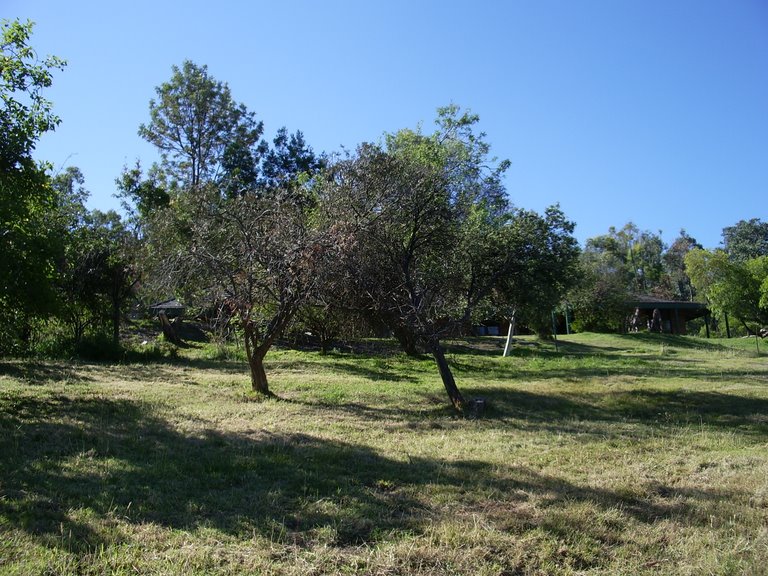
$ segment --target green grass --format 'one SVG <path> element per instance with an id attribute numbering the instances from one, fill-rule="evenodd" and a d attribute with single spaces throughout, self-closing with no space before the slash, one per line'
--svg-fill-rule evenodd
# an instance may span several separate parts
<path id="1" fill-rule="evenodd" d="M 526 574 L 768 574 L 768 371 L 752 340 L 709 340 L 641 334 L 621 336 L 587 334 L 560 337 L 557 345 L 522 338 L 511 357 L 501 358 L 502 340 L 487 338 L 452 343 L 447 354 L 465 397 L 486 397 L 489 406 L 480 419 L 457 417 L 450 408 L 432 360 L 411 359 L 377 342 L 378 355 L 275 350 L 268 355 L 267 370 L 276 399 L 264 400 L 250 394 L 247 370 L 238 352 L 191 347 L 176 356 L 118 365 L 20 361 L 0 362 L 0 574 Z"/>

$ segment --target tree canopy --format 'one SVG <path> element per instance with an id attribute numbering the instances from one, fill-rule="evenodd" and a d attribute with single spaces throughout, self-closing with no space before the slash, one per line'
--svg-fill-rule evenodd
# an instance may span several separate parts
<path id="1" fill-rule="evenodd" d="M 758 217 L 748 220 L 741 220 L 734 225 L 724 228 L 722 232 L 724 250 L 733 261 L 744 261 L 762 256 L 768 256 L 768 222 L 762 222 Z"/>
<path id="2" fill-rule="evenodd" d="M 383 144 L 363 144 L 354 155 L 331 166 L 320 193 L 332 199 L 336 218 L 356 231 L 355 239 L 336 277 L 344 279 L 344 285 L 334 288 L 334 293 L 381 325 L 388 327 L 410 355 L 428 351 L 434 356 L 451 402 L 462 411 L 467 403 L 457 388 L 439 340 L 469 326 L 474 314 L 506 280 L 506 295 L 523 299 L 512 279 L 539 259 L 544 284 L 544 270 L 557 268 L 557 257 L 569 262 L 578 252 L 571 225 L 557 208 L 550 209 L 534 232 L 542 237 L 529 239 L 541 249 L 523 250 L 514 229 L 524 220 L 536 221 L 532 213 L 513 210 L 502 183 L 502 175 L 510 163 L 493 159 L 484 133 L 476 133 L 477 116 L 452 105 L 438 110 L 435 133 L 427 135 L 407 128 L 385 136 Z M 563 284 L 554 278 L 541 297 L 551 300 Z"/>
<path id="3" fill-rule="evenodd" d="M 26 339 L 29 332 L 29 322 L 34 315 L 53 312 L 53 284 L 56 260 L 61 256 L 63 247 L 51 214 L 57 210 L 57 199 L 44 165 L 38 164 L 32 157 L 39 136 L 56 128 L 60 119 L 52 112 L 52 104 L 44 96 L 44 89 L 52 85 L 53 71 L 63 68 L 65 61 L 53 56 L 40 60 L 29 42 L 34 25 L 30 22 L 22 23 L 18 21 L 3 21 L 0 43 L 0 162 L 0 318 L 0 349 L 6 350 L 13 347 L 18 338 Z"/>
<path id="4" fill-rule="evenodd" d="M 759 328 L 768 325 L 768 256 L 760 256 L 744 260 L 734 260 L 723 250 L 708 251 L 696 248 L 685 257 L 685 262 L 694 286 L 705 296 L 710 305 L 715 311 L 732 316 L 744 325 L 750 333 L 756 333 Z"/>
<path id="5" fill-rule="evenodd" d="M 205 182 L 214 180 L 221 175 L 225 151 L 238 147 L 241 155 L 252 155 L 263 131 L 263 124 L 255 120 L 255 115 L 233 99 L 228 84 L 216 80 L 210 75 L 206 66 L 200 66 L 187 59 L 180 67 L 174 66 L 171 79 L 156 88 L 157 99 L 152 99 L 149 104 L 150 122 L 139 127 L 139 135 L 158 148 L 162 157 L 164 169 L 179 186 L 195 187 Z"/>

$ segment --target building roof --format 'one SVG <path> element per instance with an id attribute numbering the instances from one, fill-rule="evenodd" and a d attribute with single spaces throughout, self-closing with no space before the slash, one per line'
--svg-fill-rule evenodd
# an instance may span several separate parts
<path id="1" fill-rule="evenodd" d="M 651 309 L 656 308 L 661 309 L 693 310 L 705 312 L 707 308 L 706 304 L 698 302 L 679 301 L 667 300 L 644 295 L 633 295 L 631 299 L 627 300 L 626 304 L 631 307 L 645 309 Z"/>
<path id="2" fill-rule="evenodd" d="M 170 309 L 178 310 L 183 309 L 186 307 L 177 300 L 178 299 L 172 298 L 155 304 L 150 306 L 150 309 L 163 310 L 172 310 Z"/>

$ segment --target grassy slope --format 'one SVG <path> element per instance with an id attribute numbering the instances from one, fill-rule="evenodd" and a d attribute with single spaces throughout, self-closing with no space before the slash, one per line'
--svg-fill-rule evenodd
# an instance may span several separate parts
<path id="1" fill-rule="evenodd" d="M 489 408 L 481 419 L 458 419 L 449 409 L 433 362 L 395 355 L 373 356 L 276 351 L 267 358 L 272 387 L 282 400 L 260 401 L 250 395 L 243 362 L 211 359 L 207 349 L 188 350 L 177 362 L 112 366 L 22 362 L 0 363 L 0 573 L 5 574 L 313 574 L 768 574 L 768 379 L 765 356 L 755 357 L 754 343 L 640 335 L 612 336 L 585 334 L 560 338 L 559 349 L 523 340 L 510 358 L 500 358 L 500 340 L 455 343 L 448 355 L 464 394 L 488 398 Z"/>

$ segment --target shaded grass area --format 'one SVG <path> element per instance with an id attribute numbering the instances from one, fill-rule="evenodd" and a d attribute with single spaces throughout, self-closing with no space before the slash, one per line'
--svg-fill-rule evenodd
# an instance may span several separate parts
<path id="1" fill-rule="evenodd" d="M 183 357 L 115 366 L 20 362 L 0 363 L 0 573 L 118 573 L 293 574 L 320 573 L 401 574 L 761 574 L 768 565 L 768 393 L 764 360 L 734 346 L 706 341 L 581 335 L 557 343 L 522 342 L 509 359 L 493 355 L 496 339 L 451 342 L 448 356 L 466 395 L 487 397 L 490 407 L 480 420 L 458 419 L 447 406 L 432 361 L 392 354 L 376 357 L 350 353 L 316 354 L 277 349 L 267 365 L 279 400 L 260 400 L 247 393 L 247 372 L 241 362 L 207 358 L 205 350 L 191 350 Z"/>
<path id="2" fill-rule="evenodd" d="M 74 534 L 74 542 L 85 549 L 106 544 L 114 534 L 100 534 L 66 512 L 84 507 L 101 517 L 119 511 L 122 519 L 134 523 L 151 523 L 174 529 L 193 530 L 203 526 L 239 536 L 250 536 L 254 529 L 267 535 L 288 530 L 307 533 L 329 523 L 331 512 L 318 505 L 323 501 L 345 500 L 346 513 L 337 518 L 336 539 L 341 542 L 368 539 L 373 526 L 365 527 L 365 519 L 378 518 L 377 527 L 407 526 L 407 518 L 392 511 L 398 499 L 377 489 L 378 484 L 393 485 L 396 478 L 406 482 L 421 482 L 410 467 L 383 459 L 370 450 L 342 442 L 325 440 L 298 433 L 288 435 L 264 432 L 248 435 L 202 429 L 193 435 L 181 433 L 153 414 L 151 408 L 139 402 L 103 399 L 75 399 L 59 396 L 44 399 L 20 398 L 6 400 L 6 408 L 16 416 L 3 418 L 3 469 L 14 471 L 2 478 L 5 497 L 0 505 L 5 521 L 24 530 L 56 541 L 61 533 Z M 432 464 L 421 461 L 417 469 L 429 471 Z M 409 509 L 415 504 L 406 498 L 399 504 Z"/>

